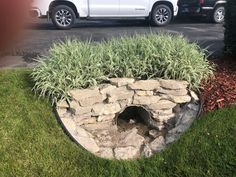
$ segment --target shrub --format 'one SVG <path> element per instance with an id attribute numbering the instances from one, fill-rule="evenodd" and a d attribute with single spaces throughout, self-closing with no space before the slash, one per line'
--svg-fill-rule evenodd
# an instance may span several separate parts
<path id="1" fill-rule="evenodd" d="M 236 1 L 234 0 L 228 0 L 227 3 L 226 8 L 225 25 L 225 52 L 226 54 L 236 56 L 236 10 L 235 12 L 236 6 Z"/>
<path id="2" fill-rule="evenodd" d="M 49 55 L 39 59 L 40 65 L 33 70 L 32 76 L 35 83 L 34 90 L 40 93 L 40 96 L 51 98 L 69 99 L 67 93 L 70 89 L 79 88 L 86 88 L 103 82 L 112 77 L 133 77 L 137 79 L 144 79 L 159 78 L 185 80 L 189 82 L 191 88 L 198 89 L 201 81 L 208 78 L 213 72 L 213 68 L 208 62 L 204 53 L 197 44 L 193 43 L 191 44 L 182 36 L 172 36 L 163 34 L 157 35 L 152 34 L 150 35 L 138 35 L 131 37 L 122 37 L 118 39 L 113 39 L 109 41 L 101 43 L 83 42 L 72 40 L 68 40 L 64 43 L 56 43 L 50 50 Z"/>

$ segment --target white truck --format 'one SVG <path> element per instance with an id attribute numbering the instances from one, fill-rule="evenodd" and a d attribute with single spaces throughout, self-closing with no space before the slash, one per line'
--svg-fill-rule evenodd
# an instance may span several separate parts
<path id="1" fill-rule="evenodd" d="M 178 5 L 177 7 L 178 0 L 33 0 L 33 6 L 31 12 L 32 16 L 42 17 L 46 17 L 51 18 L 54 25 L 59 29 L 64 29 L 64 30 L 72 28 L 76 21 L 76 19 L 85 19 L 89 20 L 102 19 L 120 19 L 135 18 L 139 19 L 143 18 L 151 21 L 153 25 L 158 26 L 164 26 L 170 23 L 174 16 L 176 16 L 178 12 Z"/>

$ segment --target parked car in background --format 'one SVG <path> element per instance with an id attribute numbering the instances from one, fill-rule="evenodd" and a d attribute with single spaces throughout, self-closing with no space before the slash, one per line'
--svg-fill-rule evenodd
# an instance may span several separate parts
<path id="1" fill-rule="evenodd" d="M 179 0 L 178 4 L 179 8 L 179 14 L 182 15 L 184 14 L 196 16 L 203 16 L 207 17 L 216 23 L 221 23 L 224 21 L 225 15 L 225 8 L 226 0 Z"/>
<path id="2" fill-rule="evenodd" d="M 57 28 L 62 29 L 68 29 L 72 28 L 75 23 L 77 18 L 90 20 L 91 19 L 119 19 L 136 18 L 140 18 L 149 19 L 154 25 L 159 26 L 164 26 L 170 23 L 174 16 L 176 16 L 178 12 L 177 0 L 35 0 L 31 12 L 32 16 L 43 17 L 47 17 L 51 18 L 53 23 Z"/>

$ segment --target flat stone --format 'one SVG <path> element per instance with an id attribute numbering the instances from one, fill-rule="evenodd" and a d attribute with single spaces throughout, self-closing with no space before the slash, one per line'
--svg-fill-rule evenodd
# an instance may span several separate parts
<path id="1" fill-rule="evenodd" d="M 181 118 L 181 124 L 187 125 L 187 126 L 191 124 L 192 124 L 192 123 L 197 116 L 197 112 L 193 110 L 190 109 L 190 110 L 185 111 L 185 112 Z"/>
<path id="2" fill-rule="evenodd" d="M 107 135 L 106 136 L 102 136 L 98 138 L 97 139 L 97 144 L 101 147 L 114 147 L 115 146 L 115 142 L 113 140 L 111 136 Z"/>
<path id="3" fill-rule="evenodd" d="M 132 104 L 133 99 L 131 98 L 126 99 L 117 101 L 119 102 L 121 108 L 127 107 L 128 106 Z"/>
<path id="4" fill-rule="evenodd" d="M 115 89 L 117 89 L 117 87 L 113 85 L 107 84 L 106 85 L 102 85 L 100 88 L 100 93 L 104 95 L 108 95 L 106 94 L 114 90 Z"/>
<path id="5" fill-rule="evenodd" d="M 112 148 L 103 148 L 105 147 L 101 148 L 100 147 L 100 151 L 98 153 L 99 156 L 103 158 L 112 159 L 114 158 L 113 153 L 113 152 Z"/>
<path id="6" fill-rule="evenodd" d="M 91 113 L 92 109 L 92 108 L 91 106 L 85 107 L 80 106 L 80 104 L 76 101 L 71 101 L 70 104 L 70 109 L 73 114 L 78 115 L 82 115 Z"/>
<path id="7" fill-rule="evenodd" d="M 155 139 L 155 140 L 150 143 L 150 147 L 152 151 L 157 152 L 158 152 L 164 149 L 166 144 L 165 145 L 165 140 L 163 136 L 161 136 Z"/>
<path id="8" fill-rule="evenodd" d="M 86 137 L 80 136 L 76 136 L 74 137 L 79 144 L 87 150 L 93 153 L 95 153 L 99 151 L 100 149 L 99 147 L 93 138 L 89 137 L 90 138 Z"/>
<path id="9" fill-rule="evenodd" d="M 189 85 L 187 81 L 181 81 L 173 80 L 169 80 L 159 79 L 159 80 L 161 87 L 168 89 L 177 90 L 182 89 L 186 89 L 188 86 Z"/>
<path id="10" fill-rule="evenodd" d="M 159 130 L 162 130 L 164 127 L 163 123 L 158 121 L 154 119 L 149 119 L 149 122 L 148 123 L 150 127 L 155 128 Z"/>
<path id="11" fill-rule="evenodd" d="M 143 90 L 150 91 L 158 89 L 160 86 L 159 81 L 157 80 L 141 80 L 139 81 L 134 82 L 136 83 L 130 84 L 129 83 L 128 88 L 134 90 Z"/>
<path id="12" fill-rule="evenodd" d="M 115 148 L 114 152 L 115 154 L 115 158 L 119 160 L 125 160 L 132 159 L 138 156 L 139 150 L 140 149 L 132 146 L 127 146 L 129 147 L 121 147 Z"/>
<path id="13" fill-rule="evenodd" d="M 173 113 L 173 109 L 167 109 L 165 110 L 159 110 L 153 111 L 153 114 L 160 116 L 161 116 L 171 115 Z"/>
<path id="14" fill-rule="evenodd" d="M 76 127 L 75 121 L 72 119 L 61 118 L 61 120 L 64 126 L 70 134 L 74 134 L 76 131 L 77 130 Z"/>
<path id="15" fill-rule="evenodd" d="M 199 97 L 198 96 L 195 92 L 191 91 L 190 90 L 190 94 L 194 101 L 199 101 Z"/>
<path id="16" fill-rule="evenodd" d="M 91 124 L 83 125 L 83 128 L 87 130 L 88 131 L 103 130 L 107 129 L 108 130 L 114 127 L 115 127 L 112 122 L 113 121 L 105 121 L 103 122 L 98 122 L 95 124 Z"/>
<path id="17" fill-rule="evenodd" d="M 158 103 L 152 104 L 148 106 L 149 108 L 150 109 L 154 111 L 159 110 L 164 110 L 162 109 L 166 110 L 173 109 L 176 105 L 176 103 L 171 102 L 173 101 L 165 100 L 160 100 Z"/>
<path id="18" fill-rule="evenodd" d="M 200 105 L 198 104 L 190 103 L 189 105 L 188 103 L 188 108 L 198 112 L 200 109 Z"/>
<path id="19" fill-rule="evenodd" d="M 67 113 L 67 109 L 66 108 L 62 108 L 58 107 L 57 110 L 57 112 L 60 118 L 61 116 L 61 118 L 64 117 Z"/>
<path id="20" fill-rule="evenodd" d="M 97 87 L 93 88 L 87 89 L 77 89 L 69 91 L 69 95 L 74 99 L 78 101 L 81 100 L 92 97 L 95 97 L 100 94 L 99 92 L 99 88 Z"/>
<path id="21" fill-rule="evenodd" d="M 177 96 L 169 95 L 165 98 L 173 102 L 178 103 L 187 103 L 191 101 L 191 97 L 187 95 L 185 96 Z"/>
<path id="22" fill-rule="evenodd" d="M 76 127 L 76 131 L 75 135 L 78 136 L 88 138 L 92 137 L 92 135 L 80 126 L 78 126 Z"/>
<path id="23" fill-rule="evenodd" d="M 169 144 L 174 142 L 179 139 L 180 135 L 181 134 L 168 134 L 166 137 L 166 144 Z"/>
<path id="24" fill-rule="evenodd" d="M 158 138 L 156 137 L 160 136 L 161 132 L 154 129 L 153 129 L 149 131 L 149 135 L 153 138 Z"/>
<path id="25" fill-rule="evenodd" d="M 104 121 L 113 120 L 115 118 L 115 114 L 111 114 L 109 115 L 104 115 L 98 116 L 97 121 L 100 122 Z"/>
<path id="26" fill-rule="evenodd" d="M 100 104 L 94 105 L 92 109 L 92 113 L 94 116 L 107 115 L 114 114 L 120 111 L 121 109 L 121 108 L 119 103 L 113 103 L 109 104 Z"/>
<path id="27" fill-rule="evenodd" d="M 57 107 L 62 108 L 69 108 L 69 106 L 67 102 L 65 101 L 60 101 L 56 103 Z"/>
<path id="28" fill-rule="evenodd" d="M 80 121 L 77 121 L 77 124 L 80 125 L 93 124 L 97 123 L 97 121 L 96 117 L 87 117 L 89 118 L 80 119 Z"/>
<path id="29" fill-rule="evenodd" d="M 129 146 L 140 147 L 143 143 L 145 139 L 140 134 L 139 136 L 137 128 L 133 128 L 132 130 L 127 130 L 129 131 L 123 132 L 121 133 L 120 138 L 119 145 L 124 146 Z"/>
<path id="30" fill-rule="evenodd" d="M 148 105 L 158 103 L 160 101 L 161 97 L 157 96 L 134 96 L 133 104 L 138 105 Z"/>
<path id="31" fill-rule="evenodd" d="M 177 126 L 169 131 L 167 132 L 170 134 L 179 134 L 184 132 L 190 127 L 188 127 L 184 125 L 181 124 Z"/>
<path id="32" fill-rule="evenodd" d="M 115 85 L 119 87 L 129 85 L 127 84 L 131 84 L 134 83 L 135 79 L 131 78 L 111 78 L 110 81 L 112 85 Z"/>
<path id="33" fill-rule="evenodd" d="M 139 96 L 153 96 L 154 92 L 152 91 L 136 90 L 135 89 L 135 94 Z"/>
<path id="34" fill-rule="evenodd" d="M 154 120 L 155 119 L 161 122 L 166 122 L 171 119 L 175 117 L 175 114 L 169 114 L 171 115 L 159 116 L 161 115 L 153 116 Z"/>
<path id="35" fill-rule="evenodd" d="M 134 94 L 134 91 L 127 90 L 125 87 L 121 87 L 116 89 L 115 89 L 107 93 L 108 101 L 109 103 L 113 103 L 119 100 L 122 100 L 132 98 Z"/>
<path id="36" fill-rule="evenodd" d="M 103 102 L 104 98 L 100 93 L 99 94 L 86 98 L 78 100 L 78 101 L 82 107 L 88 107 L 94 105 L 94 104 Z"/>
<path id="37" fill-rule="evenodd" d="M 143 149 L 142 155 L 145 157 L 147 157 L 147 158 L 152 156 L 153 154 L 151 149 L 148 144 L 146 144 Z"/>
<path id="38" fill-rule="evenodd" d="M 173 90 L 169 89 L 164 89 L 160 87 L 154 91 L 156 92 L 154 93 L 160 93 L 169 95 L 180 96 L 184 96 L 188 94 L 188 92 L 186 88 L 184 89 Z"/>

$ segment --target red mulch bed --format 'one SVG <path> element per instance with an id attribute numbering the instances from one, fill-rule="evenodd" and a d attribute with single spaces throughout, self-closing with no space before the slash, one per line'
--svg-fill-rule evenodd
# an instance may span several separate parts
<path id="1" fill-rule="evenodd" d="M 223 59 L 213 61 L 216 65 L 217 66 L 215 74 L 215 78 L 211 79 L 206 83 L 203 85 L 203 89 L 201 91 L 201 95 L 203 99 L 204 102 L 203 107 L 203 111 L 205 112 L 210 111 L 232 105 L 236 103 L 236 59 L 232 60 L 232 59 L 225 58 Z"/>

